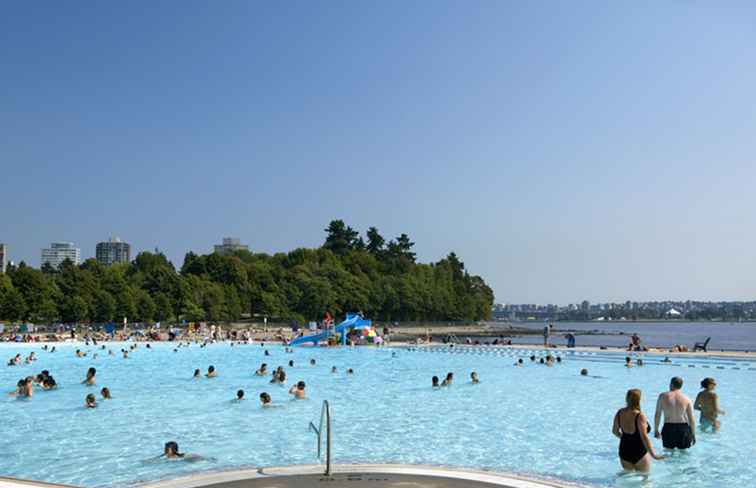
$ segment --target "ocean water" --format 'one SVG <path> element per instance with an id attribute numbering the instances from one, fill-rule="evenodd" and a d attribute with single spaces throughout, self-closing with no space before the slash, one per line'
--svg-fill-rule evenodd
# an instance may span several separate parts
<path id="1" fill-rule="evenodd" d="M 125 360 L 118 352 L 123 344 L 106 344 L 118 354 L 92 359 L 95 347 L 60 345 L 55 353 L 42 352 L 39 346 L 0 344 L 0 357 L 4 363 L 17 352 L 37 351 L 40 360 L 30 365 L 0 368 L 0 386 L 10 392 L 19 378 L 48 368 L 60 386 L 56 391 L 36 390 L 32 399 L 17 399 L 4 395 L 0 400 L 3 434 L 0 439 L 0 475 L 88 486 L 127 486 L 196 472 L 236 468 L 316 463 L 315 435 L 307 430 L 310 422 L 318 423 L 323 399 L 332 405 L 334 463 L 414 463 L 466 467 L 562 479 L 593 486 L 689 487 L 754 486 L 756 482 L 756 422 L 756 362 L 727 359 L 675 359 L 672 364 L 661 363 L 659 357 L 646 355 L 646 367 L 625 369 L 622 354 L 565 354 L 563 364 L 551 368 L 531 363 L 527 356 L 542 352 L 490 348 L 417 350 L 385 348 L 300 348 L 288 355 L 278 346 L 267 347 L 270 357 L 260 345 L 231 346 L 224 343 L 201 348 L 196 345 L 173 352 L 171 344 L 142 345 Z M 685 378 L 684 392 L 694 398 L 702 377 L 715 376 L 725 415 L 720 434 L 701 434 L 694 448 L 654 464 L 650 480 L 619 476 L 618 440 L 611 435 L 612 419 L 629 388 L 643 389 L 643 410 L 652 418 L 656 395 L 665 390 L 673 374 Z M 183 451 L 206 457 L 196 463 L 156 459 L 169 439 L 177 441 Z M 261 362 L 286 367 L 287 387 L 268 384 L 269 379 L 252 375 Z M 456 377 L 453 386 L 434 391 L 430 386 L 432 375 L 442 376 L 451 371 Z M 289 400 L 288 387 L 300 379 L 307 383 L 307 400 Z M 194 368 L 204 371 L 213 364 L 219 372 L 218 378 L 192 380 Z M 81 385 L 88 367 L 97 367 L 97 387 Z M 261 409 L 257 396 L 264 390 L 272 395 L 275 408 Z M 84 409 L 84 398 L 89 392 L 98 394 L 98 408 Z M 98 392 L 103 385 L 110 388 L 114 399 L 102 402 Z M 482 383 L 472 386 L 468 377 L 475 369 Z M 233 402 L 239 388 L 246 390 L 247 400 Z M 90 351 L 87 358 L 74 357 L 75 347 Z M 518 357 L 526 358 L 522 369 L 512 366 Z M 579 376 L 581 367 L 600 378 Z"/>
<path id="2" fill-rule="evenodd" d="M 605 335 L 577 335 L 577 346 L 627 346 L 631 335 L 638 332 L 645 344 L 654 347 L 670 347 L 676 344 L 686 345 L 690 348 L 697 342 L 702 342 L 708 337 L 712 337 L 708 350 L 756 351 L 756 323 L 752 322 L 735 323 L 719 322 L 678 322 L 674 321 L 658 322 L 592 321 L 594 322 L 556 322 L 552 342 L 563 346 L 567 343 L 563 336 L 568 330 L 586 332 L 597 331 Z M 517 337 L 513 342 L 521 344 L 542 344 L 542 335 Z M 544 322 L 519 322 L 515 326 L 535 329 L 541 332 Z M 506 326 L 501 329 L 506 332 Z"/>

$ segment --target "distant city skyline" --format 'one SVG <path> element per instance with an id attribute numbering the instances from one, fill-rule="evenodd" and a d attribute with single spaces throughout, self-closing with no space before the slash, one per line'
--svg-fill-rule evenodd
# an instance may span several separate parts
<path id="1" fill-rule="evenodd" d="M 298 3 L 294 6 L 252 2 L 197 3 L 159 2 L 146 13 L 132 3 L 94 3 L 74 11 L 65 3 L 14 2 L 5 6 L 0 22 L 5 44 L 1 118 L 4 192 L 0 240 L 8 245 L 10 259 L 39 265 L 40 249 L 59 239 L 74 242 L 88 258 L 105 235 L 119 234 L 132 245 L 132 254 L 158 247 L 179 267 L 187 251 L 209 253 L 223 236 L 235 236 L 259 253 L 321 246 L 328 221 L 340 219 L 362 232 L 375 225 L 386 238 L 408 233 L 420 261 L 433 263 L 454 250 L 471 273 L 483 276 L 501 303 L 559 303 L 667 299 L 746 300 L 756 296 L 755 193 L 756 116 L 752 102 L 756 76 L 756 3 L 738 0 L 723 2 L 440 2 Z"/>

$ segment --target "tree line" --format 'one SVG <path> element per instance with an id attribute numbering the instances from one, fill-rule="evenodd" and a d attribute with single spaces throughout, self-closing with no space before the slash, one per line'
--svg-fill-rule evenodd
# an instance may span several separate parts
<path id="1" fill-rule="evenodd" d="M 333 220 L 325 230 L 326 238 L 322 247 L 314 249 L 299 248 L 287 253 L 268 254 L 238 251 L 230 255 L 187 253 L 179 270 L 161 253 L 142 252 L 130 263 L 105 266 L 90 258 L 78 266 L 67 260 L 57 269 L 46 267 L 35 269 L 22 262 L 0 275 L 0 318 L 10 321 L 29 321 L 37 323 L 120 322 L 125 316 L 131 322 L 178 321 L 234 321 L 246 316 L 266 316 L 273 320 L 302 322 L 321 319 L 327 311 L 337 318 L 350 311 L 361 311 L 367 317 L 382 321 L 474 321 L 490 318 L 494 294 L 480 276 L 470 275 L 461 260 L 453 253 L 435 263 L 418 263 L 412 249 L 414 244 L 405 233 L 387 242 L 374 226 L 369 229 L 364 237 L 340 220 Z"/>

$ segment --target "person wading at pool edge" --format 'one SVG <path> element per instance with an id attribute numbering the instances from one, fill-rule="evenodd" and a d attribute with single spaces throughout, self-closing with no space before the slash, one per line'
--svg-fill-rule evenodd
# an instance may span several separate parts
<path id="1" fill-rule="evenodd" d="M 695 432 L 695 420 L 693 414 L 692 402 L 680 391 L 683 385 L 683 380 L 679 377 L 673 377 L 670 382 L 670 391 L 660 394 L 657 403 L 654 421 L 654 437 L 663 439 L 663 446 L 668 449 L 687 449 L 696 443 Z M 659 428 L 662 412 L 664 416 L 664 425 L 660 434 Z"/>
<path id="2" fill-rule="evenodd" d="M 649 438 L 650 427 L 645 416 L 640 410 L 641 394 L 640 389 L 629 389 L 626 395 L 626 407 L 618 410 L 614 418 L 612 432 L 616 437 L 620 438 L 619 455 L 621 464 L 624 469 L 630 471 L 649 472 L 651 465 L 651 458 L 661 461 L 665 457 L 657 455 Z"/>

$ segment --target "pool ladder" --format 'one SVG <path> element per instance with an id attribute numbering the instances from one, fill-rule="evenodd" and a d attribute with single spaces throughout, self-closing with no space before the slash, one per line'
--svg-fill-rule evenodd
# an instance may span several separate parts
<path id="1" fill-rule="evenodd" d="M 325 425 L 326 443 L 326 466 L 325 475 L 330 477 L 331 473 L 332 433 L 330 407 L 328 401 L 324 399 L 322 406 L 319 425 L 317 428 L 311 421 L 308 428 L 317 434 L 317 458 L 321 460 L 322 444 L 322 439 L 323 429 Z"/>

